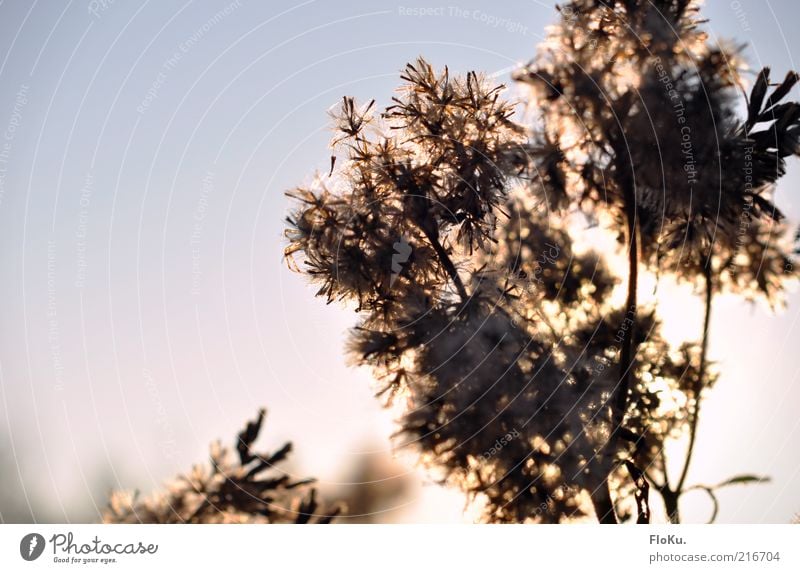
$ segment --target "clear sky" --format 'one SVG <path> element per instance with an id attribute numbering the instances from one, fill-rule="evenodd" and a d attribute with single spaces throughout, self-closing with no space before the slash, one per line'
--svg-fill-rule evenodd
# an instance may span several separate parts
<path id="1" fill-rule="evenodd" d="M 507 82 L 510 68 L 530 58 L 555 14 L 551 1 L 429 3 L 219 0 L 193 2 L 104 0 L 57 2 L 2 0 L 0 6 L 0 299 L 5 302 L 0 331 L 0 440 L 6 473 L 51 508 L 41 519 L 75 518 L 94 511 L 90 494 L 98 485 L 151 490 L 172 474 L 204 458 L 209 440 L 227 439 L 261 406 L 269 407 L 266 446 L 291 438 L 296 444 L 295 468 L 333 483 L 369 449 L 387 449 L 391 418 L 371 396 L 368 373 L 348 368 L 343 357 L 343 332 L 355 321 L 352 313 L 312 298 L 313 290 L 282 263 L 284 191 L 329 168 L 327 110 L 346 93 L 387 105 L 404 64 L 420 55 L 455 72 L 484 70 Z M 800 390 L 797 354 L 800 343 L 800 296 L 794 294 L 785 313 L 773 318 L 761 308 L 721 299 L 713 311 L 711 354 L 724 373 L 706 405 L 690 482 L 715 483 L 739 472 L 771 475 L 773 483 L 724 491 L 719 522 L 787 522 L 800 508 Z M 795 0 L 718 0 L 705 7 L 711 34 L 745 43 L 754 68 L 770 63 L 777 78 L 799 65 L 800 37 L 794 33 L 800 10 Z M 409 520 L 461 520 L 462 499 L 429 486 L 416 489 L 409 506 L 391 518 Z M 796 224 L 800 216 L 800 161 L 792 160 L 777 197 Z M 672 331 L 700 331 L 699 304 L 688 297 L 666 318 Z M 682 509 L 689 522 L 703 520 L 710 508 L 700 496 Z"/>

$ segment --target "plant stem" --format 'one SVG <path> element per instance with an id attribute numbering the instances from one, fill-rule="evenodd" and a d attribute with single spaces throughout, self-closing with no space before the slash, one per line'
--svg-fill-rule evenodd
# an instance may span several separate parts
<path id="1" fill-rule="evenodd" d="M 689 434 L 689 444 L 687 450 L 685 463 L 679 480 L 675 489 L 678 496 L 682 493 L 692 458 L 694 449 L 701 402 L 701 393 L 704 386 L 707 360 L 707 352 L 713 291 L 711 263 L 709 259 L 705 265 L 703 270 L 705 293 L 705 311 L 699 368 L 695 391 L 695 405 L 690 417 Z"/>
<path id="2" fill-rule="evenodd" d="M 680 523 L 679 503 L 678 505 L 680 495 L 675 491 L 668 488 L 664 488 L 658 491 L 661 495 L 664 502 L 666 513 L 671 524 Z"/>
<path id="3" fill-rule="evenodd" d="M 453 282 L 463 302 L 469 298 L 467 292 L 454 264 L 446 251 L 440 242 L 437 235 L 423 228 L 426 237 L 435 251 L 440 262 Z"/>
<path id="4" fill-rule="evenodd" d="M 637 316 L 638 260 L 639 241 L 634 188 L 630 178 L 626 177 L 623 186 L 629 247 L 628 258 L 628 278 L 625 322 L 630 321 L 630 326 L 623 330 L 623 337 L 620 355 L 620 380 L 611 401 L 612 430 L 609 439 L 601 449 L 600 456 L 605 449 L 613 456 L 627 409 L 628 393 L 632 376 L 634 352 L 634 334 Z M 604 477 L 601 486 L 590 493 L 600 523 L 618 523 L 611 498 L 608 483 L 609 469 L 599 465 Z"/>
<path id="5" fill-rule="evenodd" d="M 627 230 L 629 243 L 628 264 L 628 278 L 625 321 L 631 320 L 629 328 L 623 329 L 623 338 L 620 356 L 620 381 L 616 389 L 613 405 L 614 409 L 612 435 L 609 441 L 613 449 L 618 433 L 621 428 L 627 408 L 628 393 L 633 375 L 633 365 L 635 354 L 634 336 L 637 320 L 638 259 L 639 242 L 635 200 L 632 185 L 628 184 L 625 188 Z"/>
<path id="6" fill-rule="evenodd" d="M 609 486 L 606 475 L 601 483 L 594 488 L 590 490 L 590 497 L 593 504 L 598 521 L 602 524 L 616 524 L 618 523 L 613 503 L 610 494 Z"/>

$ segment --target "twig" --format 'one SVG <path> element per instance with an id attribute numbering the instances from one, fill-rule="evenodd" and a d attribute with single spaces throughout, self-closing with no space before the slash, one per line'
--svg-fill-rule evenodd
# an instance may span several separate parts
<path id="1" fill-rule="evenodd" d="M 437 235 L 422 226 L 426 237 L 435 251 L 440 262 L 453 282 L 463 303 L 469 298 L 469 297 L 462 281 L 454 264 L 450 258 L 447 252 L 440 242 Z"/>
<path id="2" fill-rule="evenodd" d="M 700 359 L 694 409 L 691 416 L 689 431 L 689 444 L 687 449 L 686 458 L 680 478 L 675 489 L 677 495 L 681 494 L 687 477 L 694 450 L 701 403 L 701 394 L 705 378 L 706 360 L 708 343 L 713 291 L 710 260 L 704 265 L 705 293 L 705 312 Z"/>

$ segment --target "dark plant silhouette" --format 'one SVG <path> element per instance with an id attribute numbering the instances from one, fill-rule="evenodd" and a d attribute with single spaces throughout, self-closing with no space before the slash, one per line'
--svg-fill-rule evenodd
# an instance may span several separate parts
<path id="1" fill-rule="evenodd" d="M 104 523 L 329 523 L 340 511 L 338 507 L 327 509 L 320 507 L 315 489 L 309 487 L 314 479 L 293 480 L 290 476 L 274 467 L 286 459 L 292 448 L 291 443 L 286 443 L 274 453 L 256 453 L 252 446 L 260 433 L 266 411 L 261 410 L 258 416 L 238 435 L 235 447 L 237 454 L 217 443 L 211 446 L 210 465 L 196 465 L 189 474 L 180 476 L 163 491 L 142 499 L 137 493 L 113 492 L 103 519 Z"/>
<path id="2" fill-rule="evenodd" d="M 782 102 L 799 78 L 792 72 L 774 86 L 767 68 L 758 74 L 747 100 L 747 117 L 737 118 L 743 70 L 737 50 L 711 44 L 701 26 L 695 3 L 687 0 L 577 0 L 560 7 L 561 18 L 534 60 L 514 74 L 531 91 L 532 126 L 513 122 L 513 104 L 501 98 L 502 88 L 473 73 L 457 78 L 420 60 L 406 67 L 398 96 L 381 114 L 346 97 L 335 119 L 334 149 L 344 160 L 314 187 L 293 190 L 286 254 L 292 266 L 308 274 L 328 301 L 351 303 L 360 317 L 347 345 L 354 363 L 374 368 L 379 394 L 403 403 L 399 436 L 437 477 L 483 499 L 487 522 L 556 522 L 593 515 L 603 523 L 650 520 L 649 491 L 660 493 L 671 521 L 679 521 L 679 498 L 692 488 L 707 491 L 714 501 L 717 488 L 763 480 L 757 476 L 739 475 L 713 487 L 687 485 L 702 400 L 719 376 L 707 355 L 713 295 L 727 292 L 777 303 L 788 280 L 796 278 L 787 227 L 773 200 L 774 183 L 785 171 L 785 158 L 800 151 L 800 104 Z M 694 284 L 706 303 L 700 339 L 673 347 L 661 336 L 658 309 L 639 302 L 638 285 L 642 272 Z M 597 253 L 577 240 L 588 226 L 619 237 L 617 253 Z M 668 476 L 664 443 L 688 434 L 689 443 L 680 475 Z M 606 259 L 621 252 L 628 262 L 626 271 L 613 272 Z M 622 305 L 612 294 L 622 288 Z"/>
<path id="3" fill-rule="evenodd" d="M 708 333 L 713 294 L 728 291 L 750 298 L 760 295 L 775 304 L 786 280 L 795 276 L 782 215 L 772 201 L 773 184 L 785 172 L 785 158 L 799 151 L 800 105 L 781 102 L 799 79 L 793 71 L 769 94 L 769 68 L 759 72 L 747 103 L 747 117 L 739 119 L 735 111 L 742 67 L 737 50 L 711 44 L 700 26 L 697 4 L 687 0 L 610 2 L 574 1 L 561 8 L 561 21 L 537 59 L 518 73 L 516 78 L 534 87 L 534 101 L 541 107 L 545 136 L 559 152 L 562 178 L 575 184 L 552 189 L 562 205 L 576 205 L 590 217 L 613 216 L 629 255 L 627 308 L 636 308 L 637 277 L 641 269 L 670 274 L 696 285 L 704 293 L 705 311 L 696 376 L 687 381 L 689 445 L 683 469 L 673 485 L 667 477 L 665 461 L 648 468 L 673 520 L 679 520 L 678 500 L 683 492 L 693 452 L 702 394 L 715 379 L 708 371 Z M 614 403 L 616 436 L 624 428 L 625 408 L 635 371 L 628 367 L 638 348 L 633 333 L 643 327 L 635 322 L 624 342 L 620 358 L 620 379 Z"/>

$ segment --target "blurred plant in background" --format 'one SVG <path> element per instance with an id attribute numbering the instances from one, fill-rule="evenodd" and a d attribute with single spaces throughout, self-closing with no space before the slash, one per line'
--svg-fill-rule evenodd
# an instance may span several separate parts
<path id="1" fill-rule="evenodd" d="M 286 443 L 274 453 L 257 453 L 252 449 L 261 429 L 266 412 L 262 409 L 257 419 L 249 423 L 237 437 L 236 454 L 218 443 L 212 444 L 209 465 L 196 465 L 189 474 L 180 476 L 162 492 L 143 498 L 136 493 L 114 492 L 111 496 L 108 508 L 103 517 L 104 523 L 329 523 L 340 511 L 339 506 L 328 509 L 320 506 L 315 489 L 308 486 L 316 481 L 312 479 L 294 480 L 287 474 L 274 467 L 285 460 L 292 449 L 291 443 Z"/>
<path id="2" fill-rule="evenodd" d="M 396 516 L 412 502 L 416 475 L 399 462 L 393 459 L 385 449 L 374 447 L 362 449 L 363 453 L 358 456 L 358 461 L 345 469 L 345 479 L 334 485 L 321 489 L 323 494 L 327 494 L 332 499 L 336 499 L 343 509 L 341 514 L 336 519 L 336 523 L 383 523 L 395 521 Z"/>

